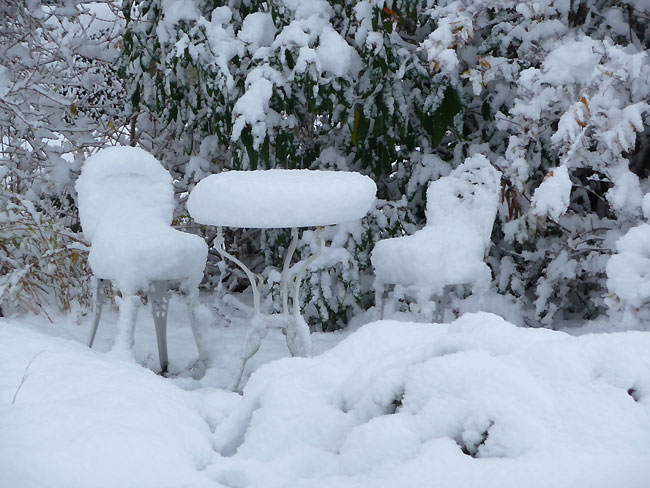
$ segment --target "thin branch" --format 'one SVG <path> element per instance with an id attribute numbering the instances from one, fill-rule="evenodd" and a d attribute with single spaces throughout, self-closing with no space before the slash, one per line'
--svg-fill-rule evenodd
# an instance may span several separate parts
<path id="1" fill-rule="evenodd" d="M 27 379 L 30 375 L 29 370 L 30 367 L 34 361 L 41 353 L 45 352 L 45 350 L 41 350 L 33 356 L 26 366 L 22 377 L 20 383 L 15 392 L 11 402 L 12 405 L 15 404 L 16 399 L 19 392 Z"/>

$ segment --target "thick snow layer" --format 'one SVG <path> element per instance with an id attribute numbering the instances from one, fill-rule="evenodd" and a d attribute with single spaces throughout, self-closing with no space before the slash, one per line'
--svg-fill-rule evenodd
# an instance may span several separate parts
<path id="1" fill-rule="evenodd" d="M 439 292 L 444 285 L 478 283 L 485 287 L 490 279 L 490 270 L 484 262 L 485 252 L 489 245 L 491 233 L 498 206 L 499 175 L 484 156 L 478 155 L 468 159 L 450 174 L 431 183 L 427 191 L 427 224 L 425 228 L 410 236 L 388 239 L 378 242 L 373 251 L 372 260 L 377 280 L 383 283 L 410 285 L 427 285 Z"/>
<path id="2" fill-rule="evenodd" d="M 251 45 L 251 53 L 261 46 L 270 46 L 275 36 L 276 30 L 271 14 L 264 12 L 255 12 L 246 16 L 242 24 L 242 26 L 237 36 L 243 41 Z"/>
<path id="3" fill-rule="evenodd" d="M 351 71 L 355 74 L 359 72 L 358 63 L 358 55 L 354 49 L 345 40 L 340 34 L 330 27 L 323 29 L 319 37 L 319 46 L 315 49 L 320 65 L 321 71 L 339 77 L 345 76 L 347 72 Z"/>
<path id="4" fill-rule="evenodd" d="M 162 21 L 157 28 L 157 33 L 161 41 L 165 42 L 174 37 L 171 34 L 177 24 L 181 21 L 186 21 L 197 20 L 201 17 L 195 3 L 190 0 L 162 0 L 162 5 L 163 16 Z"/>
<path id="5" fill-rule="evenodd" d="M 543 329 L 520 329 L 491 314 L 467 315 L 449 325 L 414 324 L 385 321 L 367 325 L 333 349 L 315 358 L 283 360 L 263 367 L 251 376 L 238 409 L 215 430 L 215 444 L 228 459 L 207 468 L 207 473 L 223 483 L 240 486 L 363 487 L 457 487 L 464 486 L 501 487 L 646 487 L 650 474 L 650 365 L 650 334 L 628 333 L 575 337 Z"/>
<path id="6" fill-rule="evenodd" d="M 484 263 L 485 245 L 473 227 L 460 221 L 451 230 L 428 226 L 412 235 L 400 238 L 387 239 L 378 243 L 371 255 L 376 277 L 380 282 L 408 285 L 433 286 L 432 292 L 440 292 L 445 285 L 490 281 L 490 268 Z"/>
<path id="7" fill-rule="evenodd" d="M 130 293 L 145 287 L 149 280 L 187 280 L 189 284 L 198 284 L 202 278 L 207 252 L 207 246 L 201 237 L 176 231 L 170 226 L 175 206 L 171 176 L 154 157 L 142 149 L 130 147 L 110 147 L 88 158 L 76 183 L 80 217 L 84 233 L 92 244 L 89 261 L 95 275 L 101 278 L 115 280 L 120 290 Z"/>
<path id="8" fill-rule="evenodd" d="M 559 166 L 551 171 L 536 190 L 532 199 L 532 214 L 539 216 L 549 216 L 556 221 L 567 209 L 570 202 L 570 196 L 572 185 L 566 166 Z"/>
<path id="9" fill-rule="evenodd" d="M 542 329 L 518 328 L 491 314 L 466 315 L 452 324 L 419 324 L 385 321 L 368 324 L 352 334 L 313 334 L 318 352 L 339 340 L 341 344 L 313 358 L 286 358 L 261 366 L 251 377 L 242 396 L 216 388 L 209 374 L 199 382 L 182 377 L 164 379 L 141 367 L 51 335 L 85 336 L 86 329 L 57 316 L 53 324 L 0 318 L 0 356 L 4 362 L 0 380 L 0 486 L 27 488 L 57 487 L 85 488 L 135 486 L 139 488 L 264 487 L 378 488 L 396 486 L 454 488 L 464 486 L 488 488 L 612 488 L 647 488 L 650 424 L 650 333 L 639 332 L 574 336 Z M 170 337 L 172 369 L 178 373 L 195 352 L 183 349 L 193 343 L 182 308 L 172 299 Z M 220 372 L 234 361 L 246 328 L 239 322 L 215 329 L 212 345 L 219 348 Z M 251 364 L 288 354 L 280 331 L 273 331 Z M 138 329 L 136 356 L 144 361 L 155 342 L 152 323 Z M 100 329 L 98 348 L 106 351 L 112 331 Z M 25 327 L 42 329 L 40 334 Z"/>
<path id="10" fill-rule="evenodd" d="M 607 263 L 606 270 L 608 278 L 607 283 L 608 288 L 626 303 L 634 307 L 640 307 L 650 300 L 650 225 L 645 223 L 631 229 L 617 241 L 616 246 L 618 253 L 611 256 Z"/>
<path id="11" fill-rule="evenodd" d="M 642 201 L 642 208 L 643 214 L 646 219 L 650 219 L 650 193 L 648 193 L 643 196 Z"/>
<path id="12" fill-rule="evenodd" d="M 198 236 L 178 231 L 169 226 L 161 226 L 151 225 L 143 226 L 138 223 L 126 222 L 122 226 L 115 228 L 104 226 L 95 235 L 89 257 L 89 262 L 95 275 L 104 279 L 110 279 L 118 283 L 118 289 L 129 292 L 147 287 L 147 282 L 154 280 L 172 280 L 187 281 L 188 286 L 197 286 L 202 279 L 207 255 L 207 244 Z"/>
<path id="13" fill-rule="evenodd" d="M 354 172 L 347 172 L 275 169 L 264 171 L 231 171 L 208 176 L 193 189 L 188 199 L 187 208 L 193 218 L 199 223 L 212 225 L 247 228 L 274 228 L 324 226 L 356 220 L 365 216 L 375 199 L 376 185 L 370 178 Z"/>
<path id="14" fill-rule="evenodd" d="M 199 415 L 187 394 L 152 372 L 135 364 L 116 361 L 71 341 L 49 337 L 3 323 L 0 329 L 0 355 L 3 360 L 3 373 L 0 377 L 0 486 L 28 488 L 55 487 L 83 488 L 100 487 L 217 487 L 198 472 L 213 460 L 209 427 Z M 32 359 L 27 378 L 11 403 L 28 364 Z"/>
<path id="15" fill-rule="evenodd" d="M 544 70 L 548 78 L 556 85 L 563 85 L 571 83 L 588 83 L 592 77 L 594 72 L 602 56 L 599 52 L 600 43 L 587 37 L 583 39 L 571 42 L 566 42 L 549 53 L 544 62 Z"/>
<path id="16" fill-rule="evenodd" d="M 107 222 L 118 229 L 122 222 L 132 220 L 151 220 L 171 224 L 174 205 L 172 179 L 169 174 L 154 157 L 142 149 L 129 147 L 111 147 L 102 150 L 87 159 L 76 184 L 81 222 L 85 236 L 92 241 L 98 228 Z"/>

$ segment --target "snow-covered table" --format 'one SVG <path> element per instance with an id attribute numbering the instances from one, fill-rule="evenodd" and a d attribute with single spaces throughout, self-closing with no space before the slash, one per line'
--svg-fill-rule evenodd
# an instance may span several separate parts
<path id="1" fill-rule="evenodd" d="M 300 286 L 304 272 L 322 250 L 324 244 L 317 232 L 319 249 L 308 259 L 303 261 L 293 280 L 292 312 L 289 311 L 288 296 L 290 264 L 298 242 L 298 227 L 320 227 L 358 220 L 366 214 L 375 200 L 376 186 L 371 179 L 358 173 L 312 170 L 291 170 L 276 169 L 263 171 L 232 171 L 211 175 L 200 181 L 190 194 L 187 204 L 188 212 L 198 223 L 217 226 L 216 248 L 220 255 L 241 267 L 249 279 L 253 293 L 254 313 L 251 330 L 246 338 L 238 377 L 234 386 L 237 387 L 247 361 L 256 353 L 269 326 L 280 326 L 286 331 L 287 344 L 292 356 L 306 356 L 310 354 L 311 344 L 308 327 L 300 313 Z M 291 228 L 292 239 L 285 258 L 281 278 L 281 293 L 283 313 L 264 317 L 260 312 L 260 296 L 254 275 L 240 260 L 226 251 L 224 243 L 223 227 L 244 228 Z"/>

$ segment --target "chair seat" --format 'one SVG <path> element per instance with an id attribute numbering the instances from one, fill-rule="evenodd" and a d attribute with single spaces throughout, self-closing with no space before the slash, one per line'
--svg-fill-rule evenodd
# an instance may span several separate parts
<path id="1" fill-rule="evenodd" d="M 489 282 L 490 269 L 484 262 L 485 245 L 480 236 L 470 231 L 464 232 L 460 222 L 455 228 L 445 229 L 426 227 L 410 236 L 382 240 L 377 243 L 370 258 L 375 269 L 376 278 L 379 282 L 409 286 L 413 285 L 422 286 L 441 292 L 445 285 L 473 284 L 485 281 L 486 273 Z"/>
<path id="2" fill-rule="evenodd" d="M 202 279 L 208 250 L 206 243 L 201 237 L 178 231 L 166 225 L 147 225 L 143 223 L 130 223 L 117 228 L 113 225 L 98 228 L 93 240 L 89 258 L 89 262 L 94 274 L 99 278 L 113 280 L 122 292 L 133 293 L 140 289 L 146 289 L 150 281 L 163 280 L 178 280 L 186 282 L 190 286 L 197 286 Z"/>

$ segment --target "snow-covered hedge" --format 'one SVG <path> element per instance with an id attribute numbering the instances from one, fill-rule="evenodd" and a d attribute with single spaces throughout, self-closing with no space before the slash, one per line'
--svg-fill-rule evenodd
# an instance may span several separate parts
<path id="1" fill-rule="evenodd" d="M 18 309 L 41 311 L 57 304 L 62 311 L 68 311 L 76 300 L 86 305 L 88 297 L 88 270 L 76 208 L 73 185 L 84 155 L 97 147 L 125 140 L 128 129 L 121 116 L 123 86 L 115 76 L 114 62 L 119 51 L 119 37 L 124 26 L 113 3 L 88 1 L 42 2 L 38 0 L 3 0 L 0 4 L 0 308 L 10 313 Z"/>
<path id="2" fill-rule="evenodd" d="M 529 323 L 553 324 L 557 319 L 598 317 L 617 299 L 606 299 L 606 264 L 618 238 L 641 219 L 641 201 L 648 188 L 650 64 L 648 50 L 650 7 L 645 1 L 612 2 L 608 0 L 515 2 L 511 0 L 331 0 L 275 1 L 129 0 L 121 2 L 121 19 L 102 24 L 105 10 L 78 15 L 70 9 L 49 9 L 38 2 L 6 2 L 3 40 L 28 31 L 31 41 L 25 54 L 4 41 L 0 46 L 0 108 L 3 112 L 5 182 L 21 194 L 53 195 L 64 204 L 78 165 L 62 156 L 76 151 L 77 162 L 92 144 L 135 143 L 148 150 L 172 172 L 180 202 L 203 176 L 228 169 L 289 167 L 353 170 L 372 176 L 378 187 L 379 204 L 360 225 L 331 229 L 328 236 L 335 249 L 326 265 L 312 269 L 305 306 L 312 322 L 327 328 L 341 327 L 352 314 L 372 306 L 370 252 L 378 239 L 412 233 L 423 225 L 427 183 L 447 174 L 467 157 L 481 152 L 502 172 L 502 200 L 488 260 L 497 291 L 526 305 Z M 271 231 L 236 233 L 229 242 L 244 249 L 243 258 L 273 284 L 289 235 Z M 57 39 L 63 39 L 49 70 L 19 60 L 38 58 Z M 220 274 L 213 260 L 209 263 L 206 284 L 212 286 Z M 298 251 L 306 252 L 311 240 L 307 233 Z M 64 143 L 42 145 L 48 137 Z M 202 229 L 209 241 L 214 230 Z M 61 83 L 63 74 L 76 82 Z M 188 222 L 181 209 L 179 223 Z M 22 121 L 26 107 L 31 118 Z"/>
<path id="3" fill-rule="evenodd" d="M 523 299 L 530 309 L 529 320 L 548 324 L 567 317 L 593 318 L 605 311 L 605 265 L 618 235 L 637 221 L 649 171 L 644 162 L 648 149 L 647 125 L 650 78 L 648 5 L 642 2 L 616 3 L 601 0 L 573 3 L 562 0 L 536 2 L 448 0 L 442 1 L 332 1 L 224 2 L 217 7 L 196 0 L 149 0 L 124 2 L 127 24 L 122 72 L 133 79 L 129 91 L 133 114 L 140 113 L 137 126 L 154 150 L 167 153 L 182 189 L 190 188 L 204 175 L 230 168 L 301 167 L 359 170 L 378 182 L 380 205 L 360 227 L 331 233 L 334 244 L 349 251 L 334 274 L 313 269 L 309 310 L 333 312 L 339 325 L 349 311 L 370 306 L 369 287 L 373 274 L 367 257 L 376 239 L 412 232 L 424 224 L 425 186 L 476 152 L 484 154 L 503 172 L 501 208 L 489 260 L 499 292 Z M 287 236 L 270 233 L 260 242 L 253 238 L 251 256 L 261 251 L 266 258 L 256 265 L 268 275 L 276 267 Z M 354 271 L 340 276 L 341 266 Z M 319 317 L 329 327 L 329 315 Z"/>

